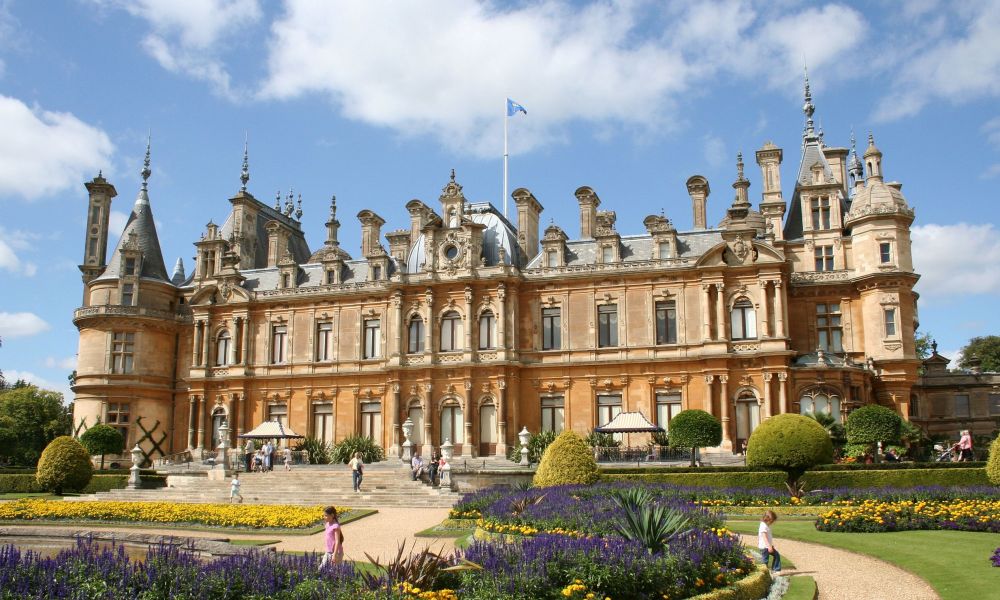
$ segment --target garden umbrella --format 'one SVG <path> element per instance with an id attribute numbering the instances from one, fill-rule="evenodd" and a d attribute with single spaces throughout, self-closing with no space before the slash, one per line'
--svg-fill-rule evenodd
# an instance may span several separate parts
<path id="1" fill-rule="evenodd" d="M 248 439 L 280 439 L 303 438 L 305 437 L 296 433 L 278 421 L 265 421 L 251 431 L 240 435 L 237 437 Z"/>
<path id="2" fill-rule="evenodd" d="M 608 424 L 595 428 L 598 433 L 630 433 L 653 432 L 661 432 L 666 431 L 661 427 L 652 424 L 641 412 L 624 412 L 617 414 Z"/>

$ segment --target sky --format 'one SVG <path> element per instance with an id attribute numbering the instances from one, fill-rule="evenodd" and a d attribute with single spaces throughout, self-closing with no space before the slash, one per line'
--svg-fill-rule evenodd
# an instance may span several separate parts
<path id="1" fill-rule="evenodd" d="M 643 233 L 642 218 L 662 211 L 682 231 L 693 225 L 685 181 L 696 173 L 710 180 L 709 221 L 718 222 L 731 202 L 737 151 L 745 154 L 752 202 L 760 202 L 760 174 L 752 155 L 768 139 L 784 149 L 783 187 L 789 199 L 801 149 L 803 68 L 807 65 L 818 122 L 829 146 L 849 146 L 852 128 L 860 141 L 871 131 L 883 153 L 885 179 L 899 181 L 916 217 L 912 233 L 921 329 L 938 339 L 940 353 L 953 358 L 972 336 L 1000 334 L 1000 210 L 1000 0 L 827 2 L 783 0 L 568 2 L 217 0 L 0 0 L 0 364 L 7 379 L 23 378 L 70 395 L 66 377 L 75 367 L 78 338 L 71 314 L 82 302 L 81 274 L 88 181 L 100 171 L 115 185 L 109 257 L 138 192 L 147 136 L 151 136 L 152 174 L 149 193 L 167 268 L 182 256 L 188 269 L 206 222 L 223 223 L 238 188 L 245 138 L 249 147 L 250 192 L 268 203 L 279 193 L 302 195 L 306 238 L 314 249 L 323 243 L 330 196 L 337 195 L 342 245 L 357 257 L 361 241 L 357 212 L 369 207 L 387 220 L 383 232 L 410 226 L 404 204 L 415 197 L 434 207 L 453 167 L 468 199 L 501 205 L 504 105 L 509 96 L 528 110 L 509 120 L 510 190 L 526 186 L 543 205 L 542 228 L 553 220 L 574 237 L 578 221 L 575 188 L 592 186 L 623 234 Z"/>

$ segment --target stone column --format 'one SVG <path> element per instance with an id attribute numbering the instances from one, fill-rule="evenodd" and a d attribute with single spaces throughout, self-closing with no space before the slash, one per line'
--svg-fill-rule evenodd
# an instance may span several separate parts
<path id="1" fill-rule="evenodd" d="M 730 414 L 731 400 L 728 395 L 728 375 L 720 375 L 720 399 L 722 432 L 722 448 L 725 450 L 732 450 L 732 440 L 730 430 Z"/>
<path id="2" fill-rule="evenodd" d="M 717 319 L 717 340 L 722 341 L 728 340 L 728 337 L 726 329 L 725 307 L 724 287 L 722 283 L 715 284 L 717 297 L 716 307 Z"/>
<path id="3" fill-rule="evenodd" d="M 204 439 L 205 405 L 205 396 L 198 396 L 198 419 L 197 438 L 196 449 L 200 451 L 203 449 Z"/>
<path id="4" fill-rule="evenodd" d="M 714 415 L 713 398 L 713 388 L 714 375 L 704 375 L 705 385 L 705 411 Z"/>
<path id="5" fill-rule="evenodd" d="M 504 283 L 500 283 L 497 292 L 498 301 L 497 330 L 497 345 L 500 352 L 505 351 L 507 347 L 506 338 L 506 324 L 507 320 L 506 297 L 506 287 Z"/>
<path id="6" fill-rule="evenodd" d="M 466 328 L 464 333 L 465 341 L 465 353 L 468 360 L 474 350 L 478 348 L 473 346 L 473 327 L 478 325 L 477 320 L 472 313 L 473 311 L 473 292 L 471 286 L 466 286 L 464 293 L 466 320 Z"/>
<path id="7" fill-rule="evenodd" d="M 196 406 L 196 396 L 191 396 L 189 399 L 189 418 L 188 441 L 188 451 L 195 449 L 195 428 Z"/>
<path id="8" fill-rule="evenodd" d="M 786 337 L 785 325 L 785 317 L 782 280 L 778 280 L 774 282 L 775 307 L 776 329 L 776 337 Z"/>
<path id="9" fill-rule="evenodd" d="M 241 336 L 242 340 L 241 359 L 244 366 L 249 365 L 249 355 L 250 351 L 249 340 L 249 333 L 250 327 L 249 316 L 242 318 Z"/>
<path id="10" fill-rule="evenodd" d="M 782 372 L 778 373 L 779 391 L 779 404 L 780 414 L 784 414 L 789 412 L 789 408 L 787 394 L 787 373 Z"/>
<path id="11" fill-rule="evenodd" d="M 211 362 L 210 357 L 210 325 L 208 320 L 203 321 L 202 348 L 202 364 L 205 368 L 209 367 Z"/>
<path id="12" fill-rule="evenodd" d="M 403 348 L 403 342 L 406 331 L 406 325 L 403 321 L 402 293 L 396 292 L 393 297 L 393 305 L 395 309 L 396 332 L 395 335 L 395 356 L 402 357 L 404 353 Z M 395 448 L 398 442 L 398 432 L 394 431 L 393 436 L 393 443 Z M 398 423 L 398 415 L 396 420 Z"/>
<path id="13" fill-rule="evenodd" d="M 240 320 L 234 319 L 234 325 L 230 341 L 228 365 L 236 365 L 237 363 L 238 349 L 240 333 L 240 328 L 237 323 L 242 321 Z"/>
<path id="14" fill-rule="evenodd" d="M 769 333 L 768 296 L 768 281 L 758 281 L 761 289 L 760 296 L 760 308 L 756 311 L 758 322 L 758 335 L 761 339 L 770 337 Z"/>
<path id="15" fill-rule="evenodd" d="M 237 395 L 236 433 L 237 439 L 244 433 L 245 409 L 245 393 L 241 393 Z"/>
<path id="16" fill-rule="evenodd" d="M 462 457 L 473 457 L 473 443 L 472 403 L 471 399 L 472 391 L 472 382 L 467 380 L 465 383 L 465 396 L 463 409 L 465 434 L 464 435 L 464 442 L 462 446 Z"/>
<path id="17" fill-rule="evenodd" d="M 711 300 L 710 286 L 706 284 L 702 284 L 703 293 L 701 302 L 702 308 L 703 332 L 703 341 L 706 342 L 712 340 L 710 309 L 710 298 Z"/>
<path id="18" fill-rule="evenodd" d="M 237 394 L 230 394 L 228 405 L 228 422 L 229 428 L 228 437 L 230 437 L 229 444 L 229 448 L 235 448 L 238 441 L 235 434 L 237 433 L 235 424 L 236 420 L 236 414 Z"/>
<path id="19" fill-rule="evenodd" d="M 425 384 L 425 392 L 424 405 L 422 409 L 424 420 L 424 427 L 423 444 L 421 448 L 422 459 L 428 460 L 433 454 L 432 429 L 432 425 L 435 418 L 433 407 L 432 393 L 433 387 L 431 383 Z"/>
<path id="20" fill-rule="evenodd" d="M 762 418 L 766 420 L 772 416 L 771 397 L 771 382 L 774 374 L 766 371 L 763 375 L 763 411 Z"/>
<path id="21" fill-rule="evenodd" d="M 390 407 L 391 413 L 391 446 L 389 450 L 389 457 L 398 458 L 401 452 L 400 431 L 400 414 L 401 392 L 400 384 L 397 382 L 392 385 L 393 394 Z"/>
<path id="22" fill-rule="evenodd" d="M 425 295 L 425 299 L 427 307 L 427 313 L 425 335 L 425 353 L 429 356 L 433 355 L 434 350 L 433 345 L 434 317 L 433 294 L 431 288 L 427 288 Z M 428 364 L 432 361 L 428 360 Z"/>
<path id="23" fill-rule="evenodd" d="M 499 391 L 497 405 L 497 435 L 496 456 L 505 457 L 507 452 L 506 437 L 507 430 L 506 415 L 507 407 L 506 380 L 501 378 L 498 382 Z"/>

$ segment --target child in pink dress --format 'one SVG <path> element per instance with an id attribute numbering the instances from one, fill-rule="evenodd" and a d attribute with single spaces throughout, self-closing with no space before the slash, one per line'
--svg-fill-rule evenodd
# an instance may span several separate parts
<path id="1" fill-rule="evenodd" d="M 343 536 L 336 509 L 334 506 L 329 506 L 324 509 L 326 551 L 320 565 L 321 569 L 329 564 L 343 562 Z"/>

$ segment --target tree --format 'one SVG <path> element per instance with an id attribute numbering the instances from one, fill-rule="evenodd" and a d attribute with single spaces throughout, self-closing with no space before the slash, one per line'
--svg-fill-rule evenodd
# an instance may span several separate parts
<path id="1" fill-rule="evenodd" d="M 571 430 L 565 430 L 546 449 L 542 456 L 533 479 L 534 487 L 546 487 L 571 484 L 591 484 L 599 480 L 599 471 L 591 449 L 587 445 L 583 438 Z"/>
<path id="2" fill-rule="evenodd" d="M 973 337 L 962 350 L 962 357 L 958 365 L 963 368 L 972 368 L 978 366 L 982 372 L 1000 372 L 1000 336 L 990 335 L 991 336 Z"/>
<path id="3" fill-rule="evenodd" d="M 15 433 L 15 444 L 8 446 L 0 446 L 0 453 L 20 465 L 35 466 L 44 448 L 56 437 L 70 434 L 72 430 L 72 417 L 66 412 L 60 393 L 42 390 L 32 385 L 24 385 L 19 388 L 16 382 L 14 388 L 0 393 L 0 430 L 6 429 Z"/>
<path id="4" fill-rule="evenodd" d="M 896 412 L 886 407 L 878 405 L 867 405 L 852 412 L 848 417 L 846 427 L 848 442 L 852 444 L 864 444 L 870 447 L 880 442 L 884 444 L 898 442 L 902 425 L 902 419 Z M 878 456 L 876 451 L 876 461 Z"/>
<path id="5" fill-rule="evenodd" d="M 680 412 L 670 420 L 668 430 L 670 446 L 678 448 L 691 448 L 691 466 L 695 466 L 695 456 L 698 448 L 704 447 L 717 446 L 721 443 L 722 435 L 722 430 L 720 421 L 710 414 L 702 410 L 694 409 L 689 409 Z"/>
<path id="6" fill-rule="evenodd" d="M 104 470 L 104 460 L 106 454 L 117 454 L 122 452 L 124 444 L 124 437 L 118 429 L 105 424 L 98 423 L 84 432 L 80 437 L 79 440 L 91 455 L 101 454 L 101 460 L 100 469 Z"/>
<path id="7" fill-rule="evenodd" d="M 61 495 L 65 491 L 81 491 L 90 481 L 93 474 L 93 469 L 90 456 L 81 443 L 69 436 L 61 436 L 54 439 L 44 450 L 38 463 L 36 474 L 36 480 L 42 488 Z"/>
<path id="8" fill-rule="evenodd" d="M 814 420 L 822 426 L 828 433 L 835 447 L 842 446 L 847 442 L 846 431 L 843 425 L 837 422 L 834 416 L 828 413 L 822 412 L 818 413 L 810 412 L 803 415 Z"/>
<path id="9" fill-rule="evenodd" d="M 915 334 L 915 352 L 918 359 L 924 360 L 932 356 L 934 341 L 931 333 L 927 332 L 923 333 L 917 332 Z"/>
<path id="10" fill-rule="evenodd" d="M 992 442 L 990 449 L 989 455 L 985 469 L 989 481 L 995 485 L 1000 485 L 1000 435 Z"/>
<path id="11" fill-rule="evenodd" d="M 786 484 L 792 497 L 800 497 L 803 491 L 800 479 L 807 469 L 817 465 L 833 462 L 833 443 L 829 432 L 816 420 L 805 416 L 793 414 L 781 414 L 772 417 L 758 426 L 750 436 L 747 448 L 747 466 L 774 468 L 785 471 L 787 476 Z"/>

